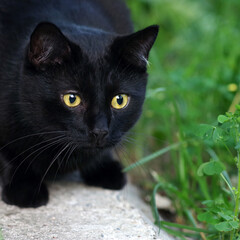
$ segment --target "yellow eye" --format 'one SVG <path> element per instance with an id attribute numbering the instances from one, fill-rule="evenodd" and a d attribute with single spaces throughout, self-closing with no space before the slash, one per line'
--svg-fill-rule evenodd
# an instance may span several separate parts
<path id="1" fill-rule="evenodd" d="M 69 107 L 74 107 L 78 106 L 81 102 L 81 100 L 79 96 L 75 94 L 65 94 L 63 97 L 64 103 Z"/>
<path id="2" fill-rule="evenodd" d="M 127 106 L 129 101 L 129 97 L 125 94 L 120 94 L 118 95 L 117 95 L 112 99 L 111 104 L 113 108 L 117 109 L 121 109 Z"/>

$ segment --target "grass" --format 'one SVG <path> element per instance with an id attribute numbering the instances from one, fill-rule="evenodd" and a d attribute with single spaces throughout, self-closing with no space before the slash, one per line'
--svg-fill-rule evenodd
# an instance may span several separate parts
<path id="1" fill-rule="evenodd" d="M 0 240 L 4 240 L 2 235 L 2 231 L 0 227 Z"/>
<path id="2" fill-rule="evenodd" d="M 131 158 L 139 163 L 128 166 L 127 170 L 131 170 L 138 182 L 149 191 L 163 194 L 172 200 L 176 213 L 175 224 L 179 224 L 180 228 L 173 228 L 165 223 L 161 223 L 161 227 L 183 239 L 182 230 L 185 226 L 196 229 L 205 229 L 199 234 L 187 232 L 194 239 L 230 239 L 230 233 L 226 232 L 222 235 L 216 235 L 216 228 L 211 224 L 204 221 L 200 221 L 198 216 L 211 208 L 202 203 L 206 201 L 214 201 L 212 208 L 223 209 L 223 204 L 228 203 L 224 207 L 231 208 L 234 204 L 232 196 L 239 185 L 236 181 L 238 174 L 234 160 L 237 155 L 233 142 L 220 142 L 221 134 L 217 125 L 221 124 L 217 120 L 219 114 L 223 114 L 229 110 L 233 111 L 235 104 L 239 103 L 240 61 L 240 14 L 240 2 L 236 0 L 207 0 L 198 1 L 194 0 L 127 0 L 137 30 L 152 24 L 160 24 L 160 29 L 158 38 L 150 56 L 149 79 L 147 95 L 142 118 L 134 129 L 134 134 L 135 143 L 130 146 L 132 154 Z M 210 160 L 221 161 L 226 169 L 222 172 L 209 176 L 199 176 L 199 167 Z M 158 211 L 152 199 L 152 205 L 156 223 L 159 224 L 157 216 Z M 211 138 L 207 137 L 210 124 L 215 127 Z M 213 235 L 204 233 L 205 230 L 215 232 Z M 238 208 L 235 212 L 235 221 L 238 217 Z M 216 201 L 222 202 L 219 206 Z M 144 168 L 139 167 L 144 163 Z"/>

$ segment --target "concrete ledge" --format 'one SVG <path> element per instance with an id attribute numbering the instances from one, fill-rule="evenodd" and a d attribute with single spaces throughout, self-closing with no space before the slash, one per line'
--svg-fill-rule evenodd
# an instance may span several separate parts
<path id="1" fill-rule="evenodd" d="M 151 216 L 149 208 L 141 200 L 138 196 L 137 190 L 132 186 L 127 186 L 123 191 L 113 191 L 90 187 L 87 187 L 79 183 L 67 182 L 61 182 L 59 183 L 50 184 L 50 201 L 48 205 L 35 209 L 21 209 L 17 207 L 7 205 L 0 200 L 0 225 L 2 229 L 4 240 L 26 240 L 30 239 L 39 240 L 48 240 L 52 239 L 63 240 L 96 240 L 105 239 L 109 240 L 116 239 L 142 239 L 146 240 L 155 239 L 159 239 L 166 240 L 170 239 L 162 230 L 160 237 L 158 231 L 146 215 Z"/>

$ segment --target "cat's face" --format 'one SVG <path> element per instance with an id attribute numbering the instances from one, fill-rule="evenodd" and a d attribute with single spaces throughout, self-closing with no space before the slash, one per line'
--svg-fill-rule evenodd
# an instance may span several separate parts
<path id="1" fill-rule="evenodd" d="M 69 36 L 65 37 L 55 25 L 48 23 L 41 23 L 32 34 L 21 78 L 20 103 L 24 120 L 35 132 L 50 131 L 58 131 L 66 137 L 66 141 L 77 143 L 80 148 L 90 149 L 111 147 L 117 144 L 125 133 L 135 124 L 140 115 L 145 96 L 147 78 L 146 69 L 146 63 L 150 49 L 153 44 L 157 34 L 157 27 L 151 27 L 140 32 L 128 36 L 120 37 L 107 35 L 101 37 L 101 41 L 93 36 L 84 35 L 85 40 L 81 42 L 81 33 L 78 40 Z M 89 43 L 96 41 L 95 48 L 87 48 L 86 44 L 89 37 Z"/>

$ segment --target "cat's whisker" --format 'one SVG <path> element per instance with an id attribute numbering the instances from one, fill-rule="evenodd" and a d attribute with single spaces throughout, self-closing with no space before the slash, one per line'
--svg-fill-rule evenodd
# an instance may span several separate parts
<path id="1" fill-rule="evenodd" d="M 126 162 L 129 166 L 130 162 L 129 159 L 126 153 L 124 146 L 121 144 L 119 144 L 118 147 L 114 148 L 115 152 L 118 157 L 119 161 L 123 163 Z"/>
<path id="2" fill-rule="evenodd" d="M 129 136 L 127 135 L 138 136 L 144 136 L 145 139 L 149 140 L 153 140 L 163 143 L 167 144 L 168 142 L 165 140 L 164 140 L 161 138 L 155 136 L 149 135 L 144 134 L 146 133 L 136 132 L 129 132 L 125 135 Z"/>
<path id="3" fill-rule="evenodd" d="M 76 160 L 72 162 L 72 168 L 73 170 L 78 169 L 79 169 L 79 159 L 77 158 Z M 74 150 L 72 154 L 74 154 L 75 149 L 79 147 L 78 143 L 77 145 L 76 143 Z"/>
<path id="4" fill-rule="evenodd" d="M 41 151 L 32 159 L 27 168 L 25 171 L 25 174 L 29 168 L 36 158 L 42 153 L 48 149 L 55 145 L 55 146 L 54 150 L 55 149 L 61 145 L 59 144 L 65 143 L 65 139 L 67 138 L 62 137 L 64 138 L 60 139 L 59 140 L 49 144 L 44 147 L 46 148 L 43 148 L 42 151 Z M 40 150 L 42 149 L 40 149 L 38 149 Z"/>
<path id="5" fill-rule="evenodd" d="M 43 144 L 44 143 L 57 139 L 61 138 L 63 136 L 58 136 L 56 137 L 42 141 L 42 142 L 36 144 L 25 150 L 16 156 L 12 159 L 11 160 L 10 162 L 14 161 L 16 159 L 25 153 L 29 151 L 35 147 L 36 147 Z"/>
<path id="6" fill-rule="evenodd" d="M 122 143 L 126 143 L 124 142 L 132 144 L 136 143 L 136 140 L 130 138 L 124 137 L 122 139 Z"/>
<path id="7" fill-rule="evenodd" d="M 66 163 L 70 157 L 72 153 L 72 151 L 74 147 L 73 142 L 71 142 L 69 148 L 64 155 L 61 160 L 59 164 L 58 163 L 58 167 L 55 174 L 53 178 L 53 182 L 54 182 L 57 176 L 57 174 L 63 162 L 64 160 L 66 165 Z M 65 158 L 68 154 L 67 160 L 65 162 Z"/>
<path id="8" fill-rule="evenodd" d="M 123 139 L 124 138 L 130 139 L 135 141 L 135 138 L 130 137 L 128 134 L 124 134 L 126 135 L 123 135 Z"/>
<path id="9" fill-rule="evenodd" d="M 48 132 L 42 132 L 31 134 L 24 136 L 20 137 L 9 142 L 0 148 L 0 152 L 2 150 L 11 144 L 12 144 L 18 141 L 28 138 L 32 137 L 45 135 L 50 134 L 60 133 L 64 133 L 67 131 L 50 131 Z"/>
<path id="10" fill-rule="evenodd" d="M 71 150 L 65 163 L 65 170 L 68 165 L 69 160 L 74 151 L 78 146 L 79 145 L 73 145 Z M 69 163 L 73 163 L 72 164 L 72 170 L 78 169 L 77 160 L 76 161 L 72 162 Z M 74 162 L 76 163 L 76 168 L 74 165 L 73 167 Z"/>
<path id="11" fill-rule="evenodd" d="M 58 152 L 55 156 L 51 162 L 51 164 L 50 164 L 42 177 L 41 181 L 40 182 L 38 192 L 40 191 L 40 188 L 44 180 L 44 179 L 46 176 L 48 172 L 52 166 L 61 154 L 69 147 L 70 143 L 67 143 L 63 149 Z"/>
<path id="12" fill-rule="evenodd" d="M 51 139 L 45 140 L 41 142 L 36 144 L 25 150 L 16 156 L 8 162 L 7 163 L 4 167 L 0 169 L 1 172 L 3 170 L 16 160 L 16 159 L 25 153 L 33 148 L 46 142 L 48 142 L 56 139 L 57 137 L 57 139 L 62 137 L 63 136 L 64 136 L 63 134 L 62 136 L 59 136 Z"/>
<path id="13" fill-rule="evenodd" d="M 125 150 L 124 146 L 123 146 L 121 142 L 120 144 L 116 150 L 121 152 L 122 157 L 123 155 L 123 160 L 126 161 L 127 164 L 130 165 L 134 162 L 132 162 L 130 161 Z M 146 172 L 146 168 L 143 168 L 145 167 L 141 165 L 136 167 L 140 167 L 140 169 L 144 172 Z"/>
<path id="14" fill-rule="evenodd" d="M 25 173 L 26 173 L 28 169 L 35 159 L 43 152 L 49 148 L 57 144 L 60 144 L 63 140 L 64 139 L 59 139 L 57 140 L 52 143 L 50 143 L 40 148 L 39 148 L 33 152 L 23 159 L 19 165 L 18 165 L 13 174 L 11 178 L 10 183 L 12 182 L 14 177 L 18 170 L 30 156 L 34 155 L 35 153 L 41 150 L 42 150 L 38 155 L 37 153 L 37 157 L 36 155 L 29 164 L 25 171 Z"/>

